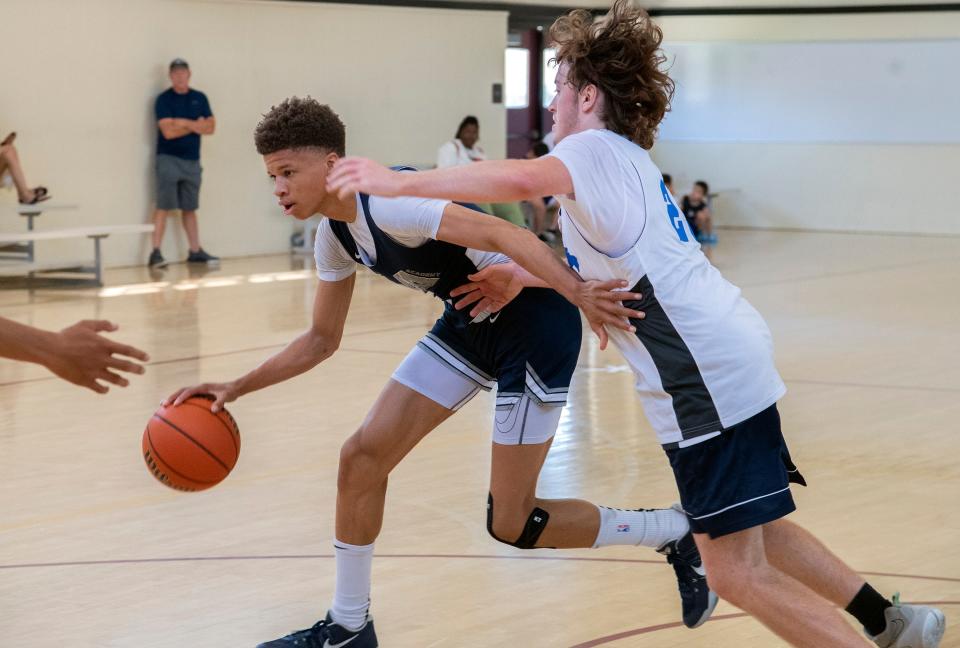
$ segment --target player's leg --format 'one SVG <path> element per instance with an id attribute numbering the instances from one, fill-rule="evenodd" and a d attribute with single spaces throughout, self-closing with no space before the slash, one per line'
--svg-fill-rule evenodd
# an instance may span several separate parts
<path id="1" fill-rule="evenodd" d="M 937 645 L 945 627 L 944 616 L 940 610 L 928 606 L 904 605 L 888 600 L 834 554 L 808 531 L 784 518 L 763 526 L 767 559 L 771 565 L 802 583 L 824 598 L 843 609 L 856 618 L 870 636 L 878 638 L 877 644 L 884 646 L 916 646 L 920 648 L 930 648 Z"/>
<path id="2" fill-rule="evenodd" d="M 381 529 L 388 476 L 394 467 L 431 431 L 451 415 L 453 411 L 392 378 L 384 388 L 362 425 L 342 446 L 339 465 L 336 522 L 336 536 L 339 541 L 353 545 L 367 545 L 374 542 Z"/>
<path id="3" fill-rule="evenodd" d="M 490 492 L 487 511 L 487 530 L 494 539 L 521 549 L 548 548 L 596 548 L 614 545 L 646 546 L 665 554 L 676 571 L 681 597 L 683 622 L 689 627 L 697 627 L 708 619 L 718 600 L 708 589 L 686 516 L 678 509 L 626 509 L 601 506 L 581 499 L 547 499 L 536 497 L 537 481 L 559 420 L 561 408 L 546 406 L 525 394 L 510 410 L 498 409 L 492 454 Z"/>
<path id="4" fill-rule="evenodd" d="M 488 531 L 498 541 L 522 548 L 588 548 L 612 545 L 631 545 L 658 548 L 685 535 L 689 528 L 685 515 L 673 509 L 628 510 L 600 507 L 588 501 L 577 499 L 543 499 L 536 496 L 538 476 L 553 440 L 541 443 L 517 445 L 493 444 L 491 472 L 490 497 L 488 503 Z M 538 510 L 546 513 L 540 526 L 531 517 Z"/>
<path id="5" fill-rule="evenodd" d="M 800 648 L 862 648 L 867 645 L 865 639 L 843 619 L 838 610 L 827 601 L 799 582 L 773 566 L 766 559 L 763 527 L 756 526 L 747 529 L 711 539 L 709 535 L 699 533 L 695 535 L 707 572 L 711 588 L 722 598 L 747 612 L 793 646 Z"/>
<path id="6" fill-rule="evenodd" d="M 667 449 L 667 454 L 674 471 L 683 506 L 689 517 L 707 571 L 709 584 L 717 594 L 743 609 L 795 646 L 865 646 L 864 640 L 828 601 L 770 563 L 767 556 L 763 526 L 781 519 L 796 509 L 790 490 L 790 483 L 806 484 L 792 462 L 780 429 L 780 419 L 775 405 L 771 407 L 707 440 L 687 446 Z"/>
<path id="7" fill-rule="evenodd" d="M 385 497 L 389 473 L 423 437 L 467 402 L 482 388 L 488 388 L 487 381 L 479 382 L 454 368 L 419 344 L 408 355 L 394 373 L 360 427 L 342 446 L 339 466 L 335 542 L 336 580 L 333 600 L 326 618 L 310 628 L 264 644 L 258 648 L 286 648 L 311 643 L 337 645 L 349 641 L 351 648 L 368 648 L 378 645 L 369 612 L 374 542 L 382 525 Z"/>
<path id="8" fill-rule="evenodd" d="M 492 354 L 499 359 L 496 369 L 498 390 L 493 439 L 491 483 L 487 515 L 488 531 L 496 540 L 522 549 L 545 548 L 582 548 L 621 545 L 647 546 L 665 553 L 677 572 L 683 603 L 685 623 L 693 628 L 707 620 L 716 602 L 706 586 L 698 555 L 685 514 L 675 509 L 634 510 L 604 507 L 580 499 L 543 499 L 536 496 L 537 481 L 561 415 L 580 348 L 580 318 L 578 312 L 552 290 L 526 290 L 502 312 L 489 339 Z"/>

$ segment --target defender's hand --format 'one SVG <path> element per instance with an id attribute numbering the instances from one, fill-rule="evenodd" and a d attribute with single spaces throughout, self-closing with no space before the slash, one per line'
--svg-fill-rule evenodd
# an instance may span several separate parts
<path id="1" fill-rule="evenodd" d="M 584 281 L 579 285 L 574 302 L 583 312 L 591 328 L 600 340 L 600 350 L 606 349 L 608 341 L 606 325 L 634 333 L 636 329 L 629 319 L 644 319 L 645 313 L 625 306 L 622 302 L 642 299 L 642 294 L 621 290 L 627 286 L 626 280 L 616 280 Z"/>
<path id="2" fill-rule="evenodd" d="M 451 297 L 465 296 L 454 304 L 456 310 L 461 310 L 472 304 L 476 304 L 470 311 L 471 317 L 476 317 L 482 312 L 494 313 L 500 310 L 520 293 L 524 286 L 516 272 L 516 266 L 512 263 L 502 263 L 488 266 L 476 273 L 467 276 L 472 282 L 455 288 L 450 293 Z"/>
<path id="3" fill-rule="evenodd" d="M 130 382 L 116 371 L 136 374 L 143 374 L 145 369 L 142 365 L 123 358 L 130 358 L 144 362 L 149 360 L 148 354 L 132 346 L 115 342 L 98 333 L 118 331 L 118 325 L 105 320 L 83 320 L 54 334 L 43 364 L 56 375 L 74 384 L 88 388 L 98 393 L 106 393 L 109 388 L 98 380 L 124 387 Z"/>
<path id="4" fill-rule="evenodd" d="M 346 157 L 338 160 L 327 179 L 327 191 L 335 193 L 342 199 L 358 192 L 367 194 L 387 197 L 400 195 L 401 188 L 400 173 L 391 170 L 369 159 L 357 157 Z"/>

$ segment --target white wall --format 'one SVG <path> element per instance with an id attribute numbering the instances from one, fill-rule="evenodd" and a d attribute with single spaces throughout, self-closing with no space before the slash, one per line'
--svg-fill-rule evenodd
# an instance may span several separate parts
<path id="1" fill-rule="evenodd" d="M 491 84 L 503 81 L 507 13 L 232 0 L 4 0 L 2 11 L 4 64 L 0 69 L 0 130 L 19 132 L 17 143 L 31 184 L 47 184 L 58 202 L 79 203 L 80 212 L 44 215 L 42 225 L 146 223 L 152 210 L 152 163 L 156 136 L 152 113 L 154 96 L 167 87 L 166 66 L 173 57 L 187 58 L 193 70 L 193 86 L 207 93 L 218 121 L 217 134 L 203 141 L 204 184 L 201 195 L 201 235 L 205 248 L 224 257 L 286 251 L 292 223 L 278 212 L 251 134 L 261 114 L 287 95 L 311 95 L 331 105 L 347 124 L 347 153 L 372 156 L 386 163 L 429 163 L 466 113 L 479 117 L 485 147 L 492 156 L 505 156 L 505 111 L 491 102 Z M 111 266 L 145 263 L 146 240 L 120 236 L 106 241 L 106 260 Z M 16 200 L 13 191 L 0 191 L 0 230 L 17 231 L 24 226 L 9 208 Z M 166 237 L 164 254 L 175 259 L 186 254 L 180 223 L 173 221 Z M 44 245 L 41 257 L 74 256 L 64 245 Z M 72 243 L 86 253 L 87 241 Z"/>
<path id="2" fill-rule="evenodd" d="M 720 224 L 736 226 L 960 235 L 960 209 L 944 208 L 943 191 L 955 185 L 960 162 L 960 144 L 810 143 L 682 141 L 663 140 L 656 145 L 652 153 L 663 170 L 675 176 L 674 187 L 681 194 L 697 179 L 706 179 L 714 190 L 737 189 L 724 195 L 716 205 Z M 960 12 L 875 15 L 690 17 L 666 17 L 659 19 L 667 42 L 714 42 L 904 40 L 960 39 Z M 927 101 L 936 96 L 936 88 L 930 88 L 930 95 L 917 97 L 917 101 Z M 944 84 L 955 83 L 955 79 L 943 79 Z"/>

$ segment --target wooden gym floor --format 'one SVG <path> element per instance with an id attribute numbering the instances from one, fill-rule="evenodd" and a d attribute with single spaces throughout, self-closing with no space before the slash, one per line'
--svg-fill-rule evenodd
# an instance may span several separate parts
<path id="1" fill-rule="evenodd" d="M 299 261 L 279 256 L 228 261 L 203 275 L 178 264 L 156 279 L 140 268 L 109 271 L 107 289 L 0 290 L 3 315 L 46 328 L 59 328 L 82 318 L 108 318 L 121 323 L 119 338 L 145 348 L 154 356 L 146 375 L 102 398 L 54 379 L 37 367 L 0 363 L 0 647 L 230 648 L 255 644 L 314 622 L 327 609 L 333 585 L 332 523 L 338 447 L 359 422 L 392 370 L 437 315 L 438 303 L 363 272 L 340 352 L 312 373 L 233 403 L 244 443 L 238 467 L 226 482 L 206 493 L 184 494 L 163 488 L 146 472 L 140 453 L 140 432 L 163 396 L 182 384 L 233 378 L 260 362 L 307 326 L 315 280 Z M 812 486 L 794 491 L 800 509 L 794 516 L 889 595 L 898 589 L 907 601 L 938 602 L 949 617 L 944 647 L 960 647 L 960 358 L 960 239 L 727 231 L 713 260 L 766 317 L 775 335 L 778 364 L 790 390 L 780 407 L 793 454 Z M 771 648 L 784 645 L 755 622 L 722 602 L 713 621 L 695 632 L 681 627 L 672 573 L 654 552 L 640 548 L 522 552 L 493 542 L 484 529 L 492 397 L 483 394 L 418 447 L 391 477 L 387 514 L 374 565 L 373 613 L 385 648 L 473 647 L 568 648 L 573 646 Z M 544 496 L 577 496 L 619 507 L 666 506 L 677 497 L 669 469 L 635 398 L 631 376 L 616 352 L 599 353 L 592 338 L 584 346 L 571 400 L 540 484 Z"/>

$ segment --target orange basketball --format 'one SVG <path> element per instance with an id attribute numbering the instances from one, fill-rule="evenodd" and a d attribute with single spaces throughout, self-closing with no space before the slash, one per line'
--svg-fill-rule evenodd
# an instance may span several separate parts
<path id="1" fill-rule="evenodd" d="M 238 427 L 233 417 L 224 409 L 216 413 L 210 412 L 211 396 L 197 395 L 189 398 L 177 407 L 162 407 L 155 412 L 147 424 L 142 441 L 143 454 L 148 468 L 158 481 L 169 487 L 183 491 L 197 491 L 209 488 L 225 479 L 237 462 L 240 448 L 240 439 Z"/>

